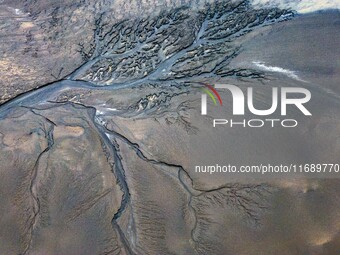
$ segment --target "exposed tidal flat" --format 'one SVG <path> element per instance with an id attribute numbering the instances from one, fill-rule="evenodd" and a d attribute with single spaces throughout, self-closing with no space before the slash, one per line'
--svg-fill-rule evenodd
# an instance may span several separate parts
<path id="1" fill-rule="evenodd" d="M 20 3 L 1 3 L 2 17 L 2 41 L 1 73 L 2 104 L 0 108 L 0 213 L 0 254 L 137 254 L 238 254 L 337 255 L 339 250 L 339 178 L 312 178 L 257 180 L 232 179 L 229 175 L 202 175 L 194 171 L 192 164 L 203 165 L 220 162 L 234 164 L 314 162 L 336 162 L 340 154 L 339 51 L 339 11 L 326 11 L 304 15 L 273 7 L 256 9 L 247 1 L 223 1 L 195 7 L 185 4 L 143 16 L 134 15 L 122 20 L 111 14 L 111 1 L 84 1 L 80 3 L 39 1 Z M 211 117 L 231 119 L 232 100 L 228 93 L 219 91 L 224 100 L 221 108 L 208 103 L 208 118 L 200 115 L 200 89 L 194 86 L 197 82 L 234 84 L 244 90 L 250 86 L 254 88 L 254 105 L 265 110 L 271 103 L 268 87 L 303 87 L 311 92 L 312 98 L 306 106 L 313 116 L 304 116 L 297 108 L 289 108 L 289 117 L 299 122 L 298 127 L 212 128 Z M 245 118 L 253 118 L 247 112 Z"/>

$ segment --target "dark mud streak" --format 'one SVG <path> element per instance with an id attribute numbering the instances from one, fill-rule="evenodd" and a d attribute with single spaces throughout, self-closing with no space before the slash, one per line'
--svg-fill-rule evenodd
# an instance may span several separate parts
<path id="1" fill-rule="evenodd" d="M 192 182 L 192 178 L 190 176 L 183 167 L 179 165 L 171 164 L 160 161 L 146 157 L 145 155 L 140 149 L 138 144 L 132 142 L 124 136 L 114 131 L 110 130 L 105 127 L 103 127 L 105 131 L 104 132 L 114 136 L 115 138 L 119 139 L 126 144 L 132 149 L 133 149 L 138 157 L 144 161 L 157 165 L 175 168 L 178 169 L 178 179 L 181 185 L 184 189 L 184 190 L 188 192 L 189 196 L 189 200 L 188 205 L 193 214 L 194 218 L 194 226 L 192 230 L 191 231 L 191 237 L 194 242 L 195 246 L 195 250 L 197 251 L 196 247 L 196 243 L 199 241 L 195 239 L 194 233 L 197 226 L 197 220 L 196 211 L 191 204 L 193 195 L 191 191 L 192 189 L 188 188 L 186 184 L 184 183 L 180 177 L 180 174 L 182 170 Z"/>
<path id="2" fill-rule="evenodd" d="M 102 126 L 95 121 L 96 117 L 95 113 L 96 109 L 92 107 L 86 106 L 81 104 L 77 104 L 89 109 L 91 109 L 92 114 L 92 121 L 105 145 L 109 149 L 110 155 L 114 160 L 113 172 L 115 176 L 123 194 L 121 205 L 117 211 L 113 216 L 111 223 L 112 227 L 117 233 L 128 254 L 129 255 L 135 255 L 124 233 L 120 228 L 117 221 L 130 203 L 130 193 L 129 188 L 127 184 L 125 173 L 122 162 L 122 159 L 119 153 L 119 149 L 118 144 L 114 141 L 110 141 L 103 130 Z"/>
<path id="3" fill-rule="evenodd" d="M 96 128 L 105 148 L 109 151 L 109 155 L 107 155 L 107 159 L 109 163 L 112 167 L 112 171 L 115 176 L 123 194 L 122 201 L 120 207 L 113 217 L 111 223 L 113 229 L 119 236 L 121 241 L 129 255 L 135 255 L 131 248 L 129 243 L 123 232 L 117 222 L 119 218 L 129 204 L 130 202 L 130 194 L 125 175 L 125 171 L 122 164 L 118 146 L 115 141 L 111 141 L 106 135 L 102 126 L 97 123 L 95 114 L 96 108 L 78 103 L 68 102 L 50 102 L 54 104 L 43 108 L 44 110 L 48 109 L 52 109 L 56 106 L 52 105 L 66 105 L 68 104 L 77 108 L 81 107 L 87 109 L 92 121 L 93 126 Z M 54 143 L 53 134 L 54 126 L 58 126 L 47 117 L 36 112 L 43 109 L 38 109 L 33 107 L 23 106 L 22 107 L 30 110 L 34 114 L 45 119 L 49 123 L 52 125 L 46 136 L 48 141 L 48 145 L 42 153 L 39 156 L 35 164 L 30 190 L 33 198 L 36 203 L 35 215 L 34 215 L 31 226 L 31 232 L 30 236 L 32 237 L 32 234 L 35 223 L 40 210 L 40 205 L 38 197 L 33 190 L 34 182 L 36 178 L 39 161 L 43 154 L 49 151 L 52 147 Z M 31 244 L 25 249 L 24 255 L 28 254 L 29 249 Z M 111 161 L 109 157 L 113 158 L 114 162 Z"/>
<path id="4" fill-rule="evenodd" d="M 28 254 L 32 244 L 33 238 L 33 232 L 35 228 L 38 218 L 40 211 L 40 204 L 39 197 L 35 189 L 34 188 L 36 185 L 37 174 L 40 160 L 43 155 L 50 151 L 54 144 L 53 131 L 54 133 L 54 126 L 56 126 L 56 124 L 43 116 L 39 114 L 35 113 L 35 111 L 31 109 L 30 111 L 34 114 L 40 117 L 43 117 L 50 125 L 50 126 L 49 130 L 45 131 L 45 137 L 47 140 L 47 146 L 39 155 L 36 161 L 33 169 L 31 173 L 30 191 L 31 197 L 33 201 L 33 210 L 34 214 L 31 220 L 29 230 L 30 228 L 29 238 L 29 242 L 23 253 L 24 255 Z"/>
<path id="5" fill-rule="evenodd" d="M 119 225 L 116 221 L 113 221 L 112 224 L 113 228 L 117 231 L 116 232 L 120 238 L 121 241 L 124 246 L 125 250 L 127 254 L 128 255 L 137 255 L 137 254 L 133 252 L 130 246 L 129 242 L 125 236 L 125 235 L 121 229 Z"/>
<path id="6" fill-rule="evenodd" d="M 129 188 L 126 181 L 125 171 L 123 167 L 122 160 L 121 155 L 120 157 L 118 145 L 115 141 L 112 141 L 113 153 L 114 151 L 115 169 L 116 175 L 118 175 L 119 176 L 120 184 L 124 193 L 123 198 L 123 200 L 120 207 L 114 216 L 112 220 L 112 221 L 116 221 L 121 215 L 123 213 L 127 206 L 130 202 L 130 193 Z"/>
<path id="7" fill-rule="evenodd" d="M 118 146 L 114 141 L 111 142 L 103 131 L 101 126 L 95 122 L 95 115 L 93 115 L 93 123 L 97 128 L 99 134 L 105 145 L 109 150 L 110 153 L 114 160 L 113 172 L 116 178 L 121 190 L 123 193 L 121 204 L 119 208 L 112 218 L 111 223 L 112 227 L 116 232 L 120 238 L 121 241 L 128 254 L 129 255 L 134 255 L 129 243 L 124 233 L 120 228 L 117 221 L 130 203 L 130 192 L 127 183 L 125 175 L 125 171 L 122 164 Z"/>

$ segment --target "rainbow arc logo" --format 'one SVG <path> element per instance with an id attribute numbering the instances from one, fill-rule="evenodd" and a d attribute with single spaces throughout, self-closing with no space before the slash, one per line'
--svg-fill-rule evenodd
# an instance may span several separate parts
<path id="1" fill-rule="evenodd" d="M 204 92 L 201 97 L 202 101 L 202 106 L 201 113 L 204 115 L 208 114 L 207 113 L 207 94 L 211 98 L 215 106 L 216 104 L 217 106 L 217 101 L 215 97 L 216 96 L 218 100 L 220 105 L 222 106 L 223 103 L 221 97 L 214 87 L 211 85 L 204 83 L 198 83 L 200 84 L 204 86 L 205 87 L 201 87 L 202 92 Z"/>

